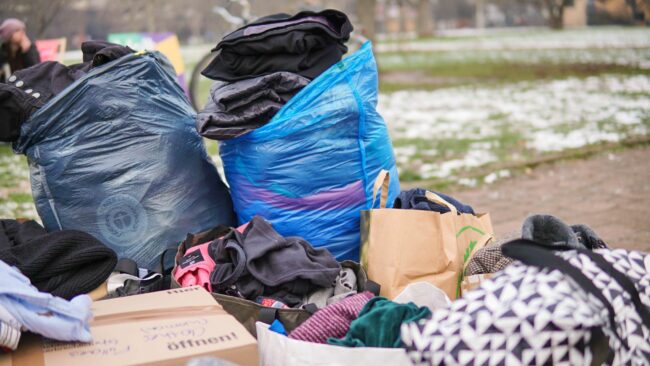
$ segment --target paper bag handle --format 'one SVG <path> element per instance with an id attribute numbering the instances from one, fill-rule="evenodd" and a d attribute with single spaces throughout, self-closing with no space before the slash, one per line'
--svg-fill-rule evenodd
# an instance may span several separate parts
<path id="1" fill-rule="evenodd" d="M 466 261 L 464 262 L 463 269 L 462 273 L 464 274 L 468 265 L 471 260 L 471 259 L 475 253 L 476 252 L 484 247 L 494 238 L 493 235 L 489 234 L 483 234 L 485 235 L 481 236 L 472 249 L 468 254 L 469 254 Z"/>
<path id="2" fill-rule="evenodd" d="M 432 192 L 427 190 L 425 195 L 428 200 L 435 203 L 442 205 L 448 208 L 452 214 L 456 215 L 457 214 L 458 214 L 456 207 L 448 202 L 438 195 Z"/>
<path id="3" fill-rule="evenodd" d="M 371 208 L 374 208 L 376 200 L 377 192 L 381 188 L 380 204 L 380 208 L 386 208 L 386 204 L 388 193 L 390 181 L 390 173 L 386 170 L 382 169 L 378 175 L 375 181 L 373 189 L 373 195 L 372 204 Z"/>

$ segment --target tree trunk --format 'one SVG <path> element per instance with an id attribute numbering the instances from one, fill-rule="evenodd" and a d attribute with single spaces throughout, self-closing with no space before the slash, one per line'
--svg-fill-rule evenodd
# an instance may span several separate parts
<path id="1" fill-rule="evenodd" d="M 35 25 L 34 33 L 36 38 L 43 38 L 45 35 L 47 30 L 53 22 L 64 6 L 64 0 L 52 0 L 50 1 L 36 1 L 32 2 L 32 12 L 35 13 L 37 22 Z"/>
<path id="2" fill-rule="evenodd" d="M 484 29 L 486 25 L 485 12 L 485 0 L 476 0 L 475 17 L 475 27 L 479 29 Z"/>
<path id="3" fill-rule="evenodd" d="M 433 16 L 431 4 L 431 0 L 418 0 L 417 9 L 417 33 L 418 37 L 428 37 L 434 35 L 433 22 Z"/>
<path id="4" fill-rule="evenodd" d="M 564 14 L 565 0 L 545 0 L 547 7 L 549 15 L 549 27 L 558 30 L 563 29 L 564 24 L 563 22 L 564 18 Z"/>
<path id="5" fill-rule="evenodd" d="M 145 12 L 146 20 L 147 32 L 152 33 L 156 31 L 155 21 L 154 6 L 154 0 L 147 0 L 143 3 L 145 3 Z"/>
<path id="6" fill-rule="evenodd" d="M 361 26 L 361 34 L 368 39 L 374 42 L 375 38 L 375 22 L 376 4 L 376 0 L 356 0 L 356 10 L 358 21 Z"/>
<path id="7" fill-rule="evenodd" d="M 399 2 L 398 0 L 399 8 L 399 33 L 403 36 L 407 31 L 407 8 L 408 4 L 406 4 L 406 0 L 400 0 Z"/>

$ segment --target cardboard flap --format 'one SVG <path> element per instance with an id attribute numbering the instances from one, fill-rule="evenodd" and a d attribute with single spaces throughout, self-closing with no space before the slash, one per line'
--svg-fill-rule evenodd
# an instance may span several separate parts
<path id="1" fill-rule="evenodd" d="M 185 316 L 190 316 L 194 313 L 201 314 L 209 313 L 215 315 L 226 314 L 222 307 L 215 301 L 212 295 L 199 286 L 193 286 L 193 287 L 181 288 L 138 295 L 137 300 L 139 301 L 134 301 L 132 297 L 126 297 L 94 302 L 92 308 L 94 318 L 91 324 L 103 323 L 132 318 L 140 318 L 163 317 L 168 315 L 173 316 L 181 313 Z"/>

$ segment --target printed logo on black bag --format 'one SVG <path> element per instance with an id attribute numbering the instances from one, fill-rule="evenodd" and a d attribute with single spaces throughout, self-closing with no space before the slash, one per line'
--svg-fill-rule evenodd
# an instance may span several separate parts
<path id="1" fill-rule="evenodd" d="M 200 251 L 195 251 L 182 257 L 180 262 L 179 264 L 182 269 L 200 262 L 204 261 L 204 257 Z"/>
<path id="2" fill-rule="evenodd" d="M 97 210 L 98 225 L 103 237 L 111 243 L 118 246 L 128 246 L 134 244 L 143 237 L 147 228 L 147 218 L 145 210 L 139 202 L 131 196 L 124 194 L 118 194 L 107 198 L 102 201 Z"/>

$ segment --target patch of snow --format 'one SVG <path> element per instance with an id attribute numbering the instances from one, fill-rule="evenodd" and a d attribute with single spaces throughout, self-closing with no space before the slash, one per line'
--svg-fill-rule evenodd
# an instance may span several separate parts
<path id="1" fill-rule="evenodd" d="M 437 141 L 454 140 L 481 140 L 471 143 L 469 149 L 460 157 L 455 154 L 452 159 L 444 161 L 445 150 L 431 155 L 431 149 L 427 149 L 425 163 L 416 167 L 423 177 L 452 178 L 455 171 L 479 166 L 498 160 L 493 151 L 499 148 L 505 133 L 512 134 L 522 141 L 522 146 L 530 150 L 539 152 L 558 151 L 603 142 L 615 142 L 634 135 L 644 135 L 650 133 L 647 122 L 650 118 L 650 77 L 646 75 L 604 75 L 582 79 L 574 78 L 542 82 L 525 82 L 496 87 L 462 87 L 424 91 L 405 90 L 379 96 L 378 110 L 387 122 L 393 139 L 415 139 L 431 141 L 432 147 Z M 398 161 L 402 167 L 414 163 L 408 158 L 416 154 L 415 146 L 404 146 L 395 149 Z"/>
<path id="2" fill-rule="evenodd" d="M 472 37 L 452 39 L 445 39 L 444 32 L 440 37 L 427 40 L 419 40 L 403 42 L 391 42 L 379 43 L 376 47 L 377 52 L 414 51 L 433 51 L 486 50 L 557 49 L 573 49 L 578 50 L 592 48 L 635 48 L 650 47 L 650 30 L 642 27 L 636 28 L 591 27 L 584 29 L 565 30 L 560 32 L 542 28 L 510 30 L 510 33 L 501 31 L 481 30 L 472 34 L 466 34 Z M 459 37 L 455 33 L 450 36 Z"/>
<path id="3" fill-rule="evenodd" d="M 477 186 L 477 180 L 473 178 L 462 178 L 458 179 L 457 183 L 464 186 L 472 188 Z"/>

